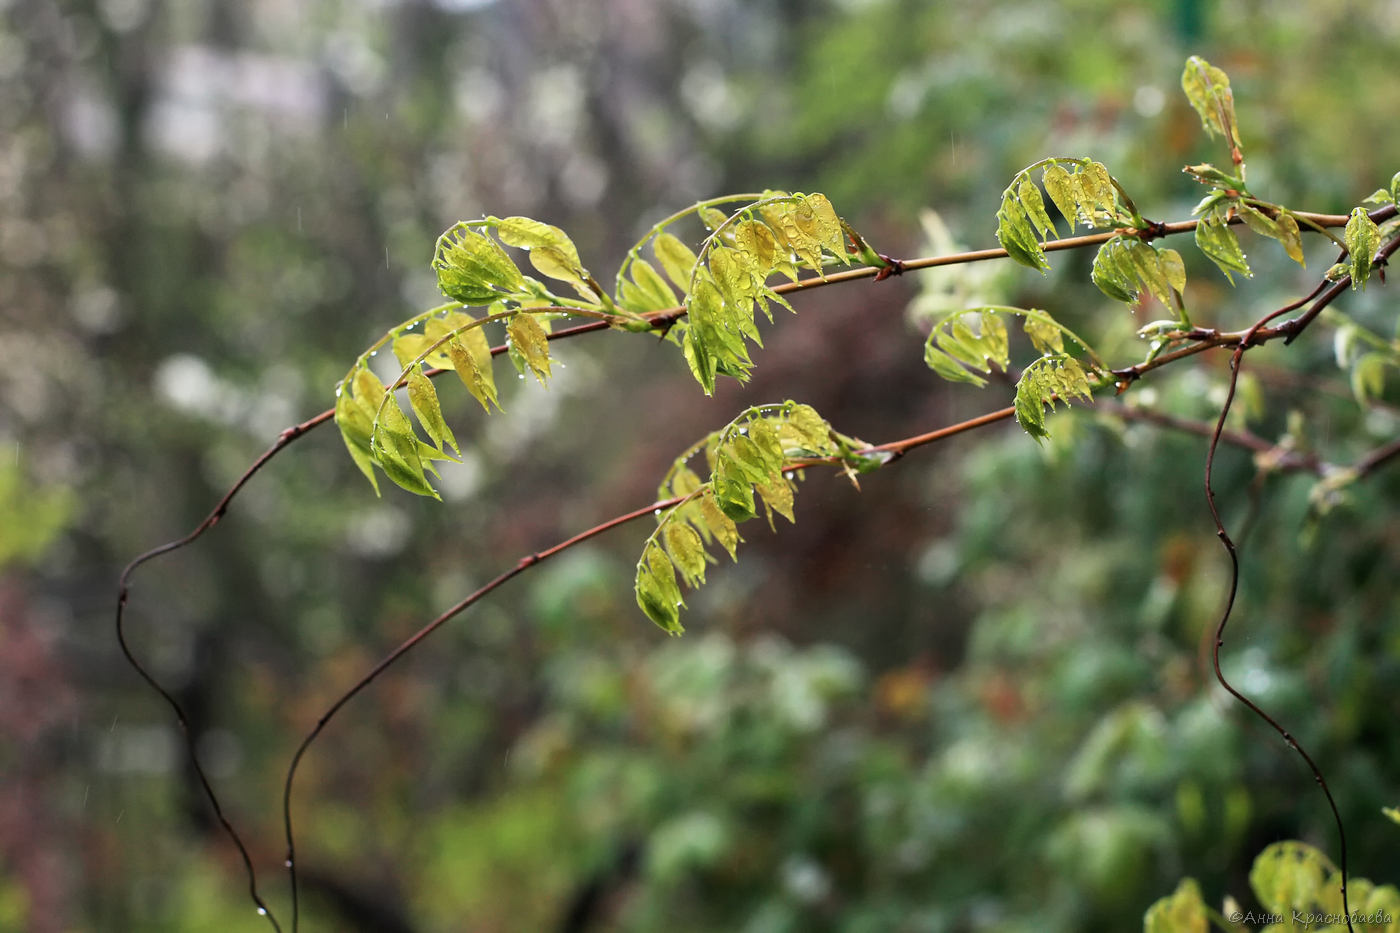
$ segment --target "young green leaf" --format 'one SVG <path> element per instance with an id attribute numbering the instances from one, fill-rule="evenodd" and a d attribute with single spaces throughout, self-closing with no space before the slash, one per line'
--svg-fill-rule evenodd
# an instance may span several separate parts
<path id="1" fill-rule="evenodd" d="M 463 224 L 457 224 L 439 238 L 433 263 L 440 289 L 447 296 L 468 305 L 486 304 L 503 296 L 518 293 L 524 286 L 524 279 L 519 270 L 495 241 Z"/>
<path id="2" fill-rule="evenodd" d="M 1010 258 L 1017 262 L 1044 273 L 1050 267 L 1038 242 L 1024 207 L 1016 200 L 1013 190 L 1008 188 L 1004 194 L 1002 203 L 997 215 L 997 227 L 996 236 Z"/>
<path id="3" fill-rule="evenodd" d="M 782 475 L 778 474 L 768 481 L 755 484 L 755 488 L 764 503 L 770 528 L 774 527 L 772 517 L 775 512 L 785 518 L 791 523 L 795 523 L 795 516 L 793 511 L 794 499 L 794 491 L 791 481 Z"/>
<path id="4" fill-rule="evenodd" d="M 1060 401 L 1067 402 L 1074 398 L 1092 399 L 1092 393 L 1086 372 L 1072 356 L 1043 356 L 1027 367 L 1018 383 L 1014 404 L 1017 420 L 1026 431 L 1039 442 L 1048 437 L 1045 421 L 1046 406 L 1053 410 Z"/>
<path id="5" fill-rule="evenodd" d="M 1182 78 L 1182 87 L 1189 101 L 1200 117 L 1204 128 L 1209 136 L 1223 135 L 1235 151 L 1242 148 L 1233 103 L 1233 97 L 1228 77 L 1224 71 L 1210 64 L 1200 56 L 1192 56 L 1187 61 Z"/>
<path id="6" fill-rule="evenodd" d="M 429 379 L 416 364 L 408 370 L 407 385 L 410 403 L 425 431 L 433 441 L 439 451 L 445 451 L 444 445 L 451 445 L 460 455 L 460 449 L 450 428 L 445 422 L 435 388 Z"/>
<path id="7" fill-rule="evenodd" d="M 703 543 L 698 533 L 686 523 L 673 516 L 665 524 L 662 531 L 665 548 L 673 565 L 679 570 L 686 585 L 692 588 L 704 582 L 705 569 L 707 561 Z"/>
<path id="8" fill-rule="evenodd" d="M 701 517 L 703 521 L 703 527 L 725 548 L 732 560 L 737 561 L 737 545 L 742 539 L 738 533 L 736 523 L 719 508 L 712 489 L 706 488 L 699 501 Z"/>
<path id="9" fill-rule="evenodd" d="M 661 310 L 676 307 L 678 303 L 675 293 L 653 266 L 645 260 L 635 259 L 630 266 L 631 274 L 647 306 L 638 310 Z"/>
<path id="10" fill-rule="evenodd" d="M 1058 209 L 1068 222 L 1072 232 L 1080 216 L 1070 172 L 1057 163 L 1052 162 L 1043 169 L 1042 180 L 1047 193 Z"/>
<path id="11" fill-rule="evenodd" d="M 1280 231 L 1279 239 L 1290 259 L 1305 267 L 1305 260 L 1302 247 L 1302 242 L 1298 223 L 1292 214 L 1281 210 L 1276 221 Z"/>
<path id="12" fill-rule="evenodd" d="M 1380 233 L 1378 225 L 1369 217 L 1363 208 L 1358 207 L 1353 210 L 1344 230 L 1344 241 L 1349 253 L 1351 284 L 1353 290 L 1364 287 L 1371 271 L 1373 259 L 1380 244 Z"/>
<path id="13" fill-rule="evenodd" d="M 1131 304 L 1137 301 L 1139 295 L 1135 272 L 1131 265 L 1124 242 L 1122 237 L 1115 237 L 1102 245 L 1096 254 L 1091 271 L 1091 278 L 1094 283 L 1104 294 L 1116 300 Z"/>
<path id="14" fill-rule="evenodd" d="M 511 317 L 507 325 L 507 332 L 513 353 L 517 353 L 543 386 L 551 374 L 551 363 L 549 353 L 547 333 L 531 313 L 520 312 Z"/>
<path id="15" fill-rule="evenodd" d="M 1220 269 L 1233 285 L 1232 271 L 1238 271 L 1247 276 L 1253 276 L 1237 238 L 1234 233 L 1218 214 L 1212 214 L 1201 219 L 1195 231 L 1195 240 L 1197 245 Z"/>
<path id="16" fill-rule="evenodd" d="M 421 445 L 413 431 L 411 423 L 392 394 L 388 394 L 384 399 L 376 429 L 371 440 L 371 453 L 389 478 L 412 493 L 434 498 L 440 498 L 426 478 L 425 469 L 420 452 Z"/>
<path id="17" fill-rule="evenodd" d="M 679 620 L 679 609 L 683 604 L 671 562 L 662 549 L 654 540 L 649 540 L 637 565 L 635 591 L 638 604 L 650 619 L 668 633 L 678 635 L 684 632 Z"/>
<path id="18" fill-rule="evenodd" d="M 335 408 L 335 421 L 353 461 L 371 483 L 378 497 L 380 493 L 376 476 L 373 469 L 374 461 L 371 455 L 371 445 L 372 421 L 352 399 L 349 384 L 343 384 L 338 390 Z"/>
<path id="19" fill-rule="evenodd" d="M 678 238 L 667 232 L 662 232 L 655 237 L 652 244 L 653 252 L 668 277 L 676 286 L 684 291 L 689 291 L 693 270 L 698 261 L 696 255 Z"/>

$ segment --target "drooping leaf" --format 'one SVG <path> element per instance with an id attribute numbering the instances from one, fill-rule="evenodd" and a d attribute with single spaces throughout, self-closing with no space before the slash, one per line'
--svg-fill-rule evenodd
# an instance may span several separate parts
<path id="1" fill-rule="evenodd" d="M 1045 210 L 1044 203 L 1039 190 L 1029 176 L 1025 175 L 1017 186 L 1017 197 L 1025 211 L 1028 218 L 1035 227 L 1040 236 L 1043 240 L 1047 234 L 1055 232 L 1054 226 Z"/>
<path id="2" fill-rule="evenodd" d="M 679 621 L 679 608 L 683 603 L 672 564 L 660 546 L 653 541 L 649 541 L 637 566 L 635 589 L 638 605 L 652 621 L 670 634 L 681 634 L 684 630 Z"/>
<path id="3" fill-rule="evenodd" d="M 1214 213 L 1200 219 L 1195 232 L 1195 240 L 1197 245 L 1220 269 L 1233 285 L 1232 271 L 1239 271 L 1248 277 L 1252 275 L 1236 235 L 1218 214 Z"/>
<path id="4" fill-rule="evenodd" d="M 424 429 L 439 450 L 443 452 L 448 444 L 460 453 L 460 449 L 450 428 L 445 422 L 436 391 L 430 379 L 416 365 L 408 370 L 407 384 L 410 403 Z"/>
<path id="5" fill-rule="evenodd" d="M 1063 335 L 1062 329 L 1049 321 L 1033 316 L 1028 316 L 1025 321 L 1023 329 L 1035 349 L 1043 355 L 1059 354 L 1064 352 Z"/>
<path id="6" fill-rule="evenodd" d="M 1079 363 L 1071 356 L 1042 356 L 1027 367 L 1018 383 L 1014 404 L 1017 420 L 1026 431 L 1039 442 L 1049 436 L 1045 424 L 1046 406 L 1053 410 L 1059 401 L 1067 402 L 1074 398 L 1091 399 L 1092 393 L 1087 374 Z"/>
<path id="7" fill-rule="evenodd" d="M 1014 194 L 1009 188 L 1003 197 L 1002 204 L 997 214 L 997 238 L 1011 259 L 1023 265 L 1045 272 L 1049 266 L 1042 249 L 1036 239 L 1034 230 L 1024 208 L 1015 198 Z"/>
<path id="8" fill-rule="evenodd" d="M 344 384 L 338 391 L 335 408 L 335 420 L 353 461 L 371 483 L 376 495 L 380 495 L 376 476 L 373 468 L 374 462 L 370 452 L 372 422 L 352 398 L 350 385 Z"/>
<path id="9" fill-rule="evenodd" d="M 1358 207 L 1353 210 L 1345 227 L 1344 239 L 1349 256 L 1352 289 L 1364 288 L 1371 271 L 1373 259 L 1380 244 L 1380 233 L 1378 225 L 1371 219 L 1363 208 Z"/>
<path id="10" fill-rule="evenodd" d="M 793 511 L 794 495 L 791 481 L 779 474 L 765 482 L 754 485 L 766 508 L 770 529 L 773 525 L 772 516 L 775 512 L 785 518 L 791 523 L 795 523 L 795 516 Z"/>
<path id="11" fill-rule="evenodd" d="M 704 526 L 715 539 L 725 548 L 732 560 L 737 561 L 737 544 L 742 540 L 738 533 L 736 523 L 719 508 L 712 490 L 707 488 L 700 499 L 700 513 L 704 522 Z"/>
<path id="12" fill-rule="evenodd" d="M 728 219 L 727 215 L 713 207 L 709 206 L 703 206 L 698 210 L 698 214 L 703 223 L 712 231 L 719 229 Z"/>
<path id="13" fill-rule="evenodd" d="M 680 572 L 683 579 L 687 586 L 694 587 L 704 582 L 706 557 L 703 543 L 698 533 L 686 523 L 673 517 L 663 526 L 662 535 L 666 550 L 672 563 Z"/>
<path id="14" fill-rule="evenodd" d="M 1122 237 L 1115 237 L 1102 245 L 1096 254 L 1092 268 L 1091 277 L 1094 284 L 1110 298 L 1127 303 L 1135 303 L 1138 298 L 1137 276 L 1131 266 L 1126 247 Z"/>
<path id="15" fill-rule="evenodd" d="M 384 398 L 379 414 L 378 426 L 371 439 L 371 452 L 388 477 L 403 488 L 420 495 L 435 498 L 440 498 L 426 478 L 425 469 L 420 451 L 421 444 L 414 433 L 410 422 L 393 395 L 388 393 Z"/>
<path id="16" fill-rule="evenodd" d="M 1290 259 L 1305 267 L 1305 263 L 1300 232 L 1297 221 L 1291 213 L 1280 212 L 1277 220 L 1280 231 L 1279 239 Z"/>
<path id="17" fill-rule="evenodd" d="M 507 325 L 507 333 L 509 337 L 512 351 L 517 352 L 542 385 L 546 385 L 551 373 L 551 365 L 547 334 L 532 314 L 522 312 L 511 317 Z"/>

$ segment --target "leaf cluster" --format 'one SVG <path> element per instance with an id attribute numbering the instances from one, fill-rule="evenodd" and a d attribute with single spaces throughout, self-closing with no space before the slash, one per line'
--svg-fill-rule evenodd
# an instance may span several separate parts
<path id="1" fill-rule="evenodd" d="M 1009 342 L 1004 316 L 1022 317 L 1024 332 L 1040 356 L 1024 370 L 1017 384 L 1015 407 L 1019 423 L 1038 441 L 1047 437 L 1044 408 L 1048 405 L 1053 410 L 1057 402 L 1091 395 L 1090 372 L 1106 369 L 1094 351 L 1086 342 L 1043 310 L 996 306 L 950 311 L 939 316 L 926 340 L 924 357 L 927 365 L 946 380 L 982 386 L 993 365 L 1005 370 L 1009 365 Z M 1089 371 L 1065 350 L 1066 337 L 1085 350 L 1092 361 Z"/>
<path id="2" fill-rule="evenodd" d="M 717 543 L 737 561 L 738 524 L 755 517 L 761 501 L 771 528 L 775 513 L 792 522 L 797 473 L 790 466 L 796 459 L 842 457 L 865 444 L 834 433 L 828 423 L 812 407 L 791 401 L 751 408 L 677 457 L 658 488 L 658 500 L 682 500 L 658 512 L 658 524 L 645 543 L 636 568 L 635 591 L 638 604 L 657 625 L 673 635 L 682 633 L 678 610 L 684 605 L 676 575 L 691 589 L 704 582 L 706 565 L 716 561 L 706 548 Z M 689 465 L 689 460 L 703 451 L 710 475 L 704 481 Z"/>
<path id="3" fill-rule="evenodd" d="M 755 317 L 758 309 L 772 322 L 770 300 L 792 310 L 791 305 L 766 283 L 777 272 L 796 282 L 799 268 L 807 268 L 820 274 L 829 260 L 849 264 L 845 226 L 824 194 L 768 192 L 755 201 L 726 216 L 711 206 L 699 206 L 696 210 L 711 230 L 697 255 L 666 230 L 650 236 L 652 253 L 672 283 L 682 290 L 686 317 L 671 329 L 667 338 L 681 346 L 690 369 L 707 394 L 713 394 L 716 377 L 721 374 L 746 382 L 753 366 L 746 342 L 762 345 Z M 640 312 L 676 302 L 669 284 L 634 250 L 628 266 L 632 281 L 620 280 L 619 299 L 624 308 Z"/>
<path id="4" fill-rule="evenodd" d="M 1018 173 L 1004 191 L 997 215 L 997 238 L 1012 260 L 1045 273 L 1050 267 L 1041 244 L 1052 235 L 1058 235 L 1056 227 L 1046 208 L 1045 201 L 1031 174 L 1039 169 L 1045 193 L 1073 230 L 1077 223 L 1092 228 L 1142 225 L 1135 207 L 1102 163 L 1086 158 L 1049 158 L 1037 162 Z"/>
<path id="5" fill-rule="evenodd" d="M 547 325 L 550 318 L 566 313 L 611 317 L 612 302 L 584 267 L 570 238 L 559 228 L 525 217 L 489 218 L 456 224 L 439 238 L 432 263 L 441 291 L 454 301 L 404 321 L 361 354 L 338 388 L 335 419 L 351 456 L 378 492 L 376 465 L 399 486 L 421 495 L 438 497 L 427 476 L 435 460 L 456 460 L 461 450 L 445 419 L 436 391 L 424 369 L 452 369 L 486 411 L 500 406 L 484 324 L 503 321 L 511 360 L 522 375 L 529 371 L 544 385 L 552 374 Z M 569 300 L 553 294 L 542 282 L 522 272 L 502 246 L 527 250 L 531 264 L 541 274 L 570 286 L 578 297 Z M 371 370 L 370 361 L 386 343 L 403 369 L 388 387 Z M 420 439 L 394 390 L 406 386 L 409 406 L 431 444 Z M 479 319 L 464 309 L 470 306 L 486 306 L 487 314 Z"/>

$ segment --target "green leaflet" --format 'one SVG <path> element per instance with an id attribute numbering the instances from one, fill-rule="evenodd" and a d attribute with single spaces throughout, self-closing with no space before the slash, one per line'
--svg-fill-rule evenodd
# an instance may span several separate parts
<path id="1" fill-rule="evenodd" d="M 1109 297 L 1128 303 L 1135 303 L 1144 289 L 1168 307 L 1173 306 L 1173 293 L 1179 294 L 1185 287 L 1185 268 L 1179 253 L 1172 249 L 1158 248 L 1133 237 L 1117 236 L 1103 244 L 1096 255 L 1093 265 L 1092 280 Z"/>
<path id="2" fill-rule="evenodd" d="M 488 304 L 498 298 L 518 293 L 525 285 L 524 276 L 495 241 L 459 222 L 439 238 L 433 263 L 440 289 L 449 297 L 468 305 Z"/>
<path id="3" fill-rule="evenodd" d="M 1026 431 L 1039 442 L 1049 436 L 1045 424 L 1045 409 L 1047 404 L 1053 411 L 1059 401 L 1067 402 L 1076 397 L 1088 400 L 1092 398 L 1091 388 L 1087 374 L 1077 360 L 1066 355 L 1046 355 L 1036 360 L 1024 371 L 1018 383 L 1014 404 L 1017 420 Z"/>
<path id="4" fill-rule="evenodd" d="M 669 279 L 678 287 L 685 290 L 689 290 L 692 273 L 698 260 L 694 253 L 680 240 L 670 233 L 664 232 L 655 237 L 652 244 L 653 251 Z"/>
<path id="5" fill-rule="evenodd" d="M 1064 354 L 1064 338 L 1068 337 L 1087 351 L 1096 366 L 1102 367 L 1092 349 L 1075 334 L 1042 310 L 997 306 L 948 311 L 937 318 L 925 344 L 925 362 L 940 376 L 950 381 L 984 385 L 986 381 L 979 373 L 990 373 L 993 364 L 1004 370 L 1009 366 L 1009 344 L 1004 316 L 1021 316 L 1025 332 L 1037 351 L 1043 355 Z M 976 332 L 970 327 L 969 321 L 977 323 Z"/>
<path id="6" fill-rule="evenodd" d="M 1187 61 L 1182 77 L 1182 87 L 1189 101 L 1200 117 L 1204 128 L 1209 136 L 1223 135 L 1234 150 L 1242 150 L 1229 80 L 1225 72 L 1198 56 L 1192 56 Z"/>
<path id="7" fill-rule="evenodd" d="M 505 218 L 487 217 L 486 222 L 494 226 L 502 242 L 508 245 L 528 250 L 531 263 L 537 270 L 548 277 L 570 284 L 585 299 L 596 300 L 597 296 L 589 284 L 590 276 L 582 264 L 577 250 L 571 239 L 559 228 L 530 218 L 514 216 Z"/>
<path id="8" fill-rule="evenodd" d="M 548 346 L 548 334 L 532 314 L 521 312 L 510 318 L 506 328 L 510 343 L 510 353 L 518 368 L 522 366 L 527 367 L 536 377 L 541 385 L 546 385 L 551 373 L 551 363 Z"/>
<path id="9" fill-rule="evenodd" d="M 997 238 L 1011 259 L 1045 273 L 1050 267 L 1040 243 L 1057 231 L 1031 173 L 1040 167 L 1042 183 L 1049 198 L 1073 229 L 1076 223 L 1099 227 L 1117 224 L 1138 225 L 1139 219 L 1130 203 L 1120 198 L 1118 188 L 1104 164 L 1087 159 L 1046 159 L 1019 172 L 1004 191 L 997 215 Z"/>
<path id="10" fill-rule="evenodd" d="M 1344 239 L 1349 256 L 1352 289 L 1364 288 L 1372 267 L 1372 262 L 1380 243 L 1380 234 L 1379 227 L 1367 214 L 1363 208 L 1357 207 L 1352 212 L 1344 230 Z"/>
<path id="11" fill-rule="evenodd" d="M 679 609 L 683 604 L 672 563 L 660 546 L 653 540 L 648 540 L 638 565 L 635 589 L 638 604 L 649 618 L 668 633 L 678 635 L 684 631 L 679 621 Z"/>
<path id="12" fill-rule="evenodd" d="M 683 498 L 659 514 L 657 527 L 647 540 L 636 568 L 636 598 L 644 613 L 668 632 L 679 633 L 680 592 L 674 578 L 677 571 L 688 588 L 704 584 L 706 564 L 713 560 L 705 548 L 716 542 L 734 559 L 741 539 L 736 525 L 756 516 L 755 494 L 761 498 L 770 522 L 774 513 L 793 521 L 795 482 L 787 468 L 793 460 L 805 458 L 837 458 L 847 465 L 858 456 L 855 451 L 869 445 L 836 435 L 824 419 L 811 407 L 789 401 L 748 409 L 723 428 L 684 451 L 671 466 L 658 489 L 658 499 Z M 701 451 L 710 467 L 710 476 L 703 481 L 688 464 Z"/>
<path id="13" fill-rule="evenodd" d="M 430 379 L 416 365 L 409 369 L 408 380 L 408 393 L 411 405 L 420 422 L 440 452 L 445 450 L 444 444 L 449 445 L 460 453 L 460 449 L 453 433 L 443 417 L 437 394 Z"/>
<path id="14" fill-rule="evenodd" d="M 1249 277 L 1252 274 L 1236 236 L 1223 219 L 1218 210 L 1214 210 L 1198 222 L 1195 234 L 1195 242 L 1202 252 L 1216 264 L 1233 285 L 1232 271 L 1238 271 Z"/>
<path id="15" fill-rule="evenodd" d="M 819 273 L 830 260 L 849 263 L 843 223 L 825 195 L 771 192 L 727 216 L 706 204 L 694 209 L 712 231 L 697 256 L 671 233 L 661 231 L 652 238 L 652 250 L 666 277 L 683 289 L 687 320 L 675 324 L 668 335 L 681 346 L 688 365 L 707 395 L 713 393 L 717 375 L 727 375 L 746 382 L 753 365 L 746 343 L 763 344 L 754 312 L 760 310 L 771 320 L 770 300 L 793 310 L 766 282 L 777 272 L 795 279 L 798 262 Z M 641 244 L 631 252 L 632 282 L 620 281 L 619 292 L 623 306 L 635 310 L 658 310 L 655 303 L 672 294 L 659 275 L 636 256 Z"/>
<path id="16" fill-rule="evenodd" d="M 344 384 L 338 389 L 335 409 L 335 421 L 353 461 L 371 483 L 377 496 L 380 495 L 376 476 L 373 469 L 374 461 L 370 452 L 372 421 L 353 400 L 350 385 Z"/>

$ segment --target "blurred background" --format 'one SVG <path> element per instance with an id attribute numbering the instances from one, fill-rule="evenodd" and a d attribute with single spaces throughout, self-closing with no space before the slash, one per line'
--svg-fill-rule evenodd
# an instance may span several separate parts
<path id="1" fill-rule="evenodd" d="M 116 575 L 133 555 L 190 530 L 279 431 L 324 409 L 356 354 L 389 326 L 440 301 L 429 266 L 434 238 L 457 219 L 522 213 L 564 227 L 602 282 L 652 222 L 703 197 L 767 187 L 824 192 L 877 249 L 898 256 L 992 245 L 999 193 L 1019 167 L 1048 154 L 1102 159 L 1151 218 L 1184 219 L 1201 193 L 1179 167 L 1222 157 L 1178 91 L 1185 56 L 1200 53 L 1232 75 L 1254 190 L 1304 210 L 1346 212 L 1397 170 L 1397 2 L 946 2 L 739 0 L 0 0 L 0 929 L 32 931 L 261 931 L 237 860 L 194 782 L 169 712 L 119 657 L 112 628 Z M 1337 855 L 1329 812 L 1295 755 L 1213 686 L 1207 648 L 1228 576 L 1201 494 L 1202 438 L 1077 412 L 1055 416 L 1045 449 L 1006 424 L 921 450 L 860 484 L 809 470 L 792 526 L 746 528 L 740 558 L 689 600 L 686 637 L 668 640 L 635 608 L 631 571 L 646 528 L 629 525 L 521 576 L 444 629 L 346 708 L 305 761 L 296 797 L 305 931 L 834 931 L 1127 930 L 1186 874 L 1249 905 L 1248 864 L 1269 841 L 1302 837 Z M 1141 355 L 1136 319 L 1088 285 L 1089 256 L 1060 254 L 1051 276 L 984 266 L 811 292 L 770 330 L 752 382 L 703 397 L 673 346 L 616 331 L 556 345 L 565 367 L 549 390 L 512 379 L 490 421 L 464 391 L 442 390 L 465 460 L 442 475 L 443 505 L 390 488 L 377 500 L 329 427 L 303 438 L 254 479 L 211 535 L 136 576 L 128 619 L 133 648 L 182 701 L 226 808 L 249 842 L 267 898 L 287 922 L 278 794 L 291 750 L 324 709 L 400 639 L 525 554 L 649 501 L 671 457 L 754 402 L 808 401 L 842 431 L 880 443 L 1005 405 L 1011 390 L 945 386 L 922 364 L 920 319 L 940 307 L 991 300 L 1046 307 L 1124 364 Z M 1247 454 L 1222 451 L 1216 474 L 1228 523 L 1246 527 L 1243 587 L 1225 670 L 1301 738 L 1324 767 L 1347 823 L 1354 872 L 1393 882 L 1400 831 L 1379 809 L 1400 804 L 1400 634 L 1395 587 L 1399 477 L 1382 471 L 1324 516 L 1309 508 L 1310 479 L 1258 474 Z M 1293 347 L 1251 353 L 1249 427 L 1342 463 L 1397 435 L 1399 391 L 1358 407 L 1321 326 Z M 1310 288 L 1335 249 L 1313 242 L 1306 274 L 1249 239 L 1256 276 L 1234 289 L 1188 252 L 1196 323 L 1237 327 Z M 1223 397 L 1224 356 L 1147 379 L 1135 396 L 1187 418 L 1209 419 Z M 1342 305 L 1391 339 L 1394 307 L 1376 285 Z"/>

